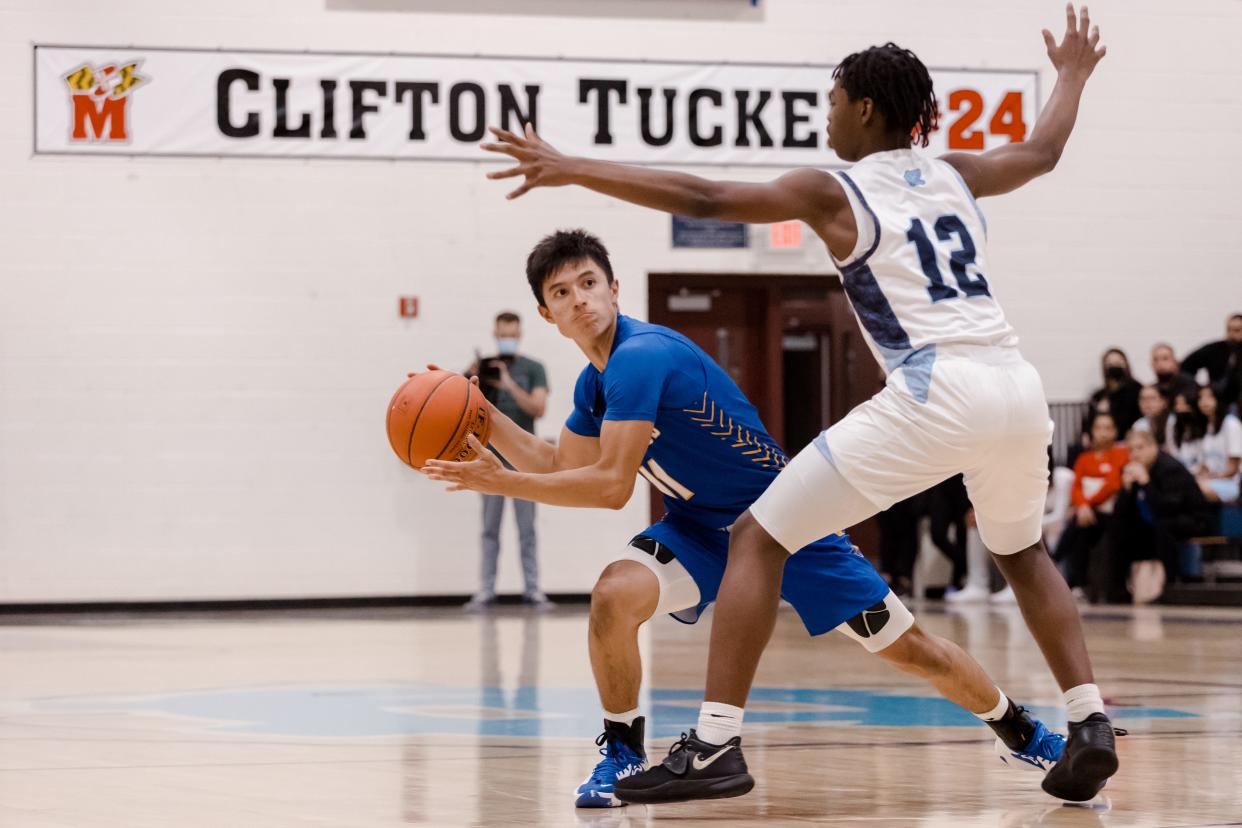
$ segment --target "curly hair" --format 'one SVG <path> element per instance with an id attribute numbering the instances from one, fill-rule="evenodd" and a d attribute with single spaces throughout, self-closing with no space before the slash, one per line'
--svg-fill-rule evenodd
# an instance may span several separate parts
<path id="1" fill-rule="evenodd" d="M 846 57 L 834 69 L 832 78 L 840 80 L 851 101 L 869 97 L 882 114 L 889 129 L 907 136 L 922 147 L 928 147 L 931 133 L 938 127 L 939 114 L 931 77 L 925 65 L 913 52 L 889 42 L 881 46 L 874 46 Z"/>

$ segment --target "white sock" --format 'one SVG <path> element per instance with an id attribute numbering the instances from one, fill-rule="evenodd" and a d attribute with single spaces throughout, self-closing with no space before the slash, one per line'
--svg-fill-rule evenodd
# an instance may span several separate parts
<path id="1" fill-rule="evenodd" d="M 1104 705 L 1097 685 L 1092 683 L 1079 685 L 1064 692 L 1063 696 L 1066 706 L 1068 722 L 1081 722 L 1094 713 L 1105 713 Z"/>
<path id="2" fill-rule="evenodd" d="M 1004 715 L 1008 710 L 1010 702 L 1006 695 L 998 687 L 999 700 L 996 706 L 989 711 L 973 714 L 985 722 L 1000 721 Z"/>
<path id="3" fill-rule="evenodd" d="M 604 720 L 625 724 L 627 726 L 632 726 L 634 722 L 640 715 L 639 707 L 622 713 L 614 713 L 604 710 Z"/>
<path id="4" fill-rule="evenodd" d="M 721 745 L 736 736 L 740 735 L 744 712 L 743 708 L 721 703 L 705 701 L 701 707 L 696 732 L 697 737 L 708 744 Z"/>

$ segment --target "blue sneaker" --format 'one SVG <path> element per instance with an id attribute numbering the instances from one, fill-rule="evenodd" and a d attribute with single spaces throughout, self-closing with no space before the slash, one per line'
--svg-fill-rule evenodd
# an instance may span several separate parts
<path id="1" fill-rule="evenodd" d="M 601 746 L 600 752 L 603 756 L 590 775 L 576 790 L 575 806 L 579 808 L 604 808 L 619 807 L 627 804 L 615 798 L 614 789 L 616 781 L 643 771 L 647 766 L 644 744 L 645 717 L 638 717 L 631 725 L 605 720 L 605 731 L 596 739 L 596 744 Z"/>
<path id="2" fill-rule="evenodd" d="M 1042 722 L 1031 717 L 1023 707 L 1013 708 L 1011 702 L 1011 711 L 1001 723 L 990 723 L 998 734 L 995 744 L 997 755 L 1004 764 L 1021 769 L 1047 773 L 1060 759 L 1064 750 L 1066 740 L 1064 736 L 1049 730 Z"/>

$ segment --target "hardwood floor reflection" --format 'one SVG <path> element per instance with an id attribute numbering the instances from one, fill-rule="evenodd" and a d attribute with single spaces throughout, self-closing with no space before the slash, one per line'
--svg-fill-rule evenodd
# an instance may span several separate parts
<path id="1" fill-rule="evenodd" d="M 995 760 L 989 731 L 925 687 L 839 637 L 811 640 L 793 615 L 783 615 L 759 674 L 746 728 L 745 752 L 759 786 L 747 797 L 717 802 L 594 812 L 573 809 L 571 792 L 595 763 L 599 710 L 586 657 L 584 610 L 538 615 L 515 610 L 477 618 L 448 610 L 118 618 L 8 619 L 0 629 L 0 826 L 55 826 L 645 826 L 864 824 L 871 826 L 1180 826 L 1242 824 L 1242 611 L 1147 608 L 1088 611 L 1086 626 L 1098 676 L 1118 725 L 1131 731 L 1119 744 L 1123 769 L 1092 807 L 1067 807 L 1041 793 L 1038 774 L 1011 770 Z M 923 624 L 969 648 L 1007 692 L 1059 728 L 1058 691 L 1017 614 L 984 607 L 952 612 L 933 604 L 918 611 Z M 650 750 L 657 759 L 696 716 L 706 658 L 707 624 L 688 627 L 661 618 L 644 632 Z"/>

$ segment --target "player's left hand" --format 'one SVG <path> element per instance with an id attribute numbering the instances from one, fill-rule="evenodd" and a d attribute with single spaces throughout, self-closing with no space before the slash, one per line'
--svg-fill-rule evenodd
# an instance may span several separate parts
<path id="1" fill-rule="evenodd" d="M 1072 3 L 1066 3 L 1066 31 L 1059 46 L 1049 30 L 1042 31 L 1048 55 L 1059 75 L 1071 75 L 1084 82 L 1107 52 L 1105 46 L 1099 46 L 1100 34 L 1098 26 L 1092 27 L 1086 4 L 1081 7 L 1080 13 L 1076 14 Z"/>
<path id="2" fill-rule="evenodd" d="M 469 490 L 487 494 L 505 494 L 501 489 L 504 477 L 508 473 L 495 454 L 488 449 L 471 433 L 467 438 L 468 443 L 475 451 L 477 456 L 473 460 L 461 462 L 437 460 L 429 460 L 420 471 L 430 479 L 449 483 L 448 491 L 452 492 Z"/>
<path id="3" fill-rule="evenodd" d="M 472 365 L 465 373 L 471 384 L 477 386 L 479 385 L 478 370 L 478 365 L 477 360 Z M 443 370 L 438 364 L 432 363 L 428 363 L 426 367 L 429 372 Z M 417 375 L 417 372 L 407 372 L 407 378 L 412 378 Z"/>
<path id="4" fill-rule="evenodd" d="M 522 175 L 525 179 L 521 186 L 507 195 L 506 199 L 513 199 L 538 186 L 562 186 L 571 183 L 567 168 L 566 157 L 538 136 L 529 122 L 525 127 L 524 136 L 496 127 L 488 127 L 499 143 L 485 143 L 480 146 L 483 150 L 507 155 L 517 160 L 518 164 L 504 170 L 487 173 L 487 179 L 502 179 Z"/>

